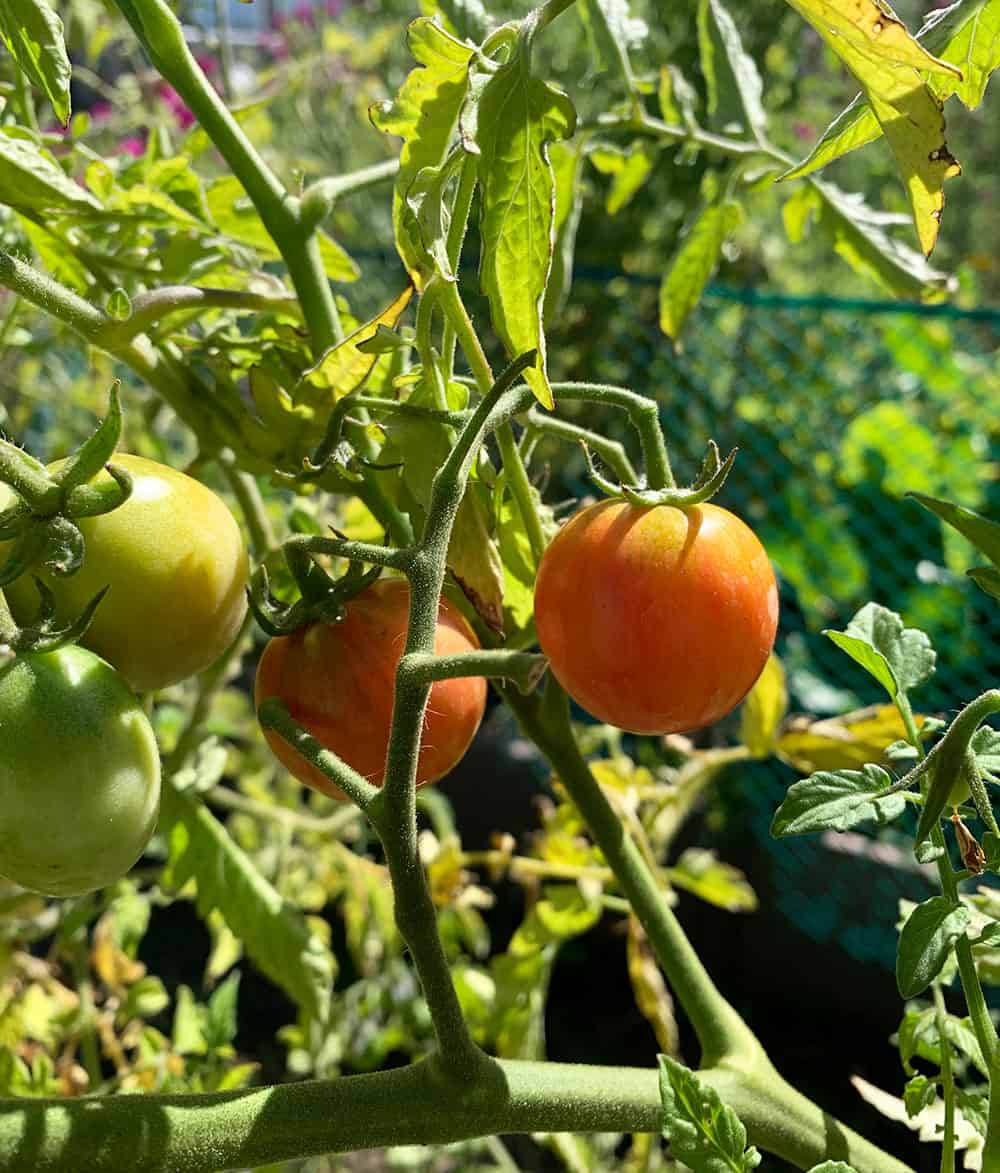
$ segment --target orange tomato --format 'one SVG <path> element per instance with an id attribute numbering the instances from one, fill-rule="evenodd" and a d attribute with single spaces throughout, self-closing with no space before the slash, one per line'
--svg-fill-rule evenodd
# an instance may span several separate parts
<path id="1" fill-rule="evenodd" d="M 606 500 L 581 510 L 561 529 L 543 555 L 536 584 L 535 615 L 539 641 L 557 680 L 582 707 L 602 721 L 635 733 L 660 734 L 694 730 L 719 720 L 741 701 L 763 670 L 776 635 L 779 596 L 767 553 L 751 529 L 730 512 L 711 504 L 682 509 L 669 506 L 640 507 L 620 500 Z"/>
<path id="2" fill-rule="evenodd" d="M 274 696 L 283 702 L 294 719 L 322 744 L 374 784 L 382 785 L 391 723 L 396 668 L 405 646 L 410 590 L 405 580 L 381 579 L 346 603 L 344 620 L 336 624 L 312 623 L 289 636 L 275 637 L 268 642 L 258 668 L 255 692 L 257 705 Z M 485 710 L 486 682 L 481 676 L 435 681 L 425 715 L 417 775 L 418 786 L 441 779 L 462 759 L 477 730 Z M 476 636 L 456 607 L 442 598 L 435 638 L 435 651 L 439 656 L 463 653 L 479 648 Z M 342 791 L 272 730 L 264 733 L 276 757 L 302 782 L 337 799 L 346 798 Z"/>

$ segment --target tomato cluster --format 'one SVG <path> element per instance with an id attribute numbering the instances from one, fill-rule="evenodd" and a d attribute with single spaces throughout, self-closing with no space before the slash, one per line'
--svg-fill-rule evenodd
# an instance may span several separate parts
<path id="1" fill-rule="evenodd" d="M 114 458 L 133 478 L 132 496 L 113 512 L 78 521 L 85 543 L 84 566 L 72 576 L 56 576 L 34 567 L 54 595 L 57 616 L 69 619 L 80 613 L 99 590 L 109 588 L 79 646 L 66 646 L 50 652 L 19 654 L 0 666 L 0 875 L 43 893 L 64 896 L 84 893 L 116 881 L 139 859 L 154 829 L 159 808 L 160 768 L 154 732 L 134 690 L 155 690 L 203 670 L 234 640 L 246 611 L 247 557 L 239 527 L 222 501 L 202 484 L 168 466 L 127 454 Z M 4 589 L 11 611 L 20 624 L 30 623 L 39 596 L 27 575 Z"/>

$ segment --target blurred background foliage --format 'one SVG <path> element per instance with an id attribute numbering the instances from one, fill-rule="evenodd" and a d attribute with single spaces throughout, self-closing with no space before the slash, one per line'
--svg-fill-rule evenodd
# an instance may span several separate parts
<path id="1" fill-rule="evenodd" d="M 847 854 L 821 842 L 770 843 L 766 827 L 788 780 L 821 764 L 866 761 L 900 735 L 882 711 L 841 718 L 878 699 L 819 632 L 842 625 L 869 598 L 891 606 L 934 638 L 940 669 L 921 699 L 925 712 L 950 710 L 998 678 L 998 612 L 967 583 L 968 547 L 902 495 L 910 489 L 945 496 L 997 516 L 1000 284 L 995 212 L 997 118 L 949 106 L 949 144 L 965 170 L 952 184 L 935 265 L 956 276 L 947 305 L 903 305 L 833 252 L 818 228 L 799 237 L 795 186 L 748 183 L 743 220 L 678 349 L 659 333 L 657 285 L 703 193 L 733 179 L 719 159 L 687 146 L 604 143 L 596 128 L 583 167 L 572 287 L 548 323 L 553 378 L 618 382 L 657 398 L 680 472 L 695 468 L 708 437 L 742 450 L 723 500 L 760 530 L 782 579 L 781 674 L 767 679 L 750 712 L 691 741 L 641 742 L 590 726 L 588 746 L 630 826 L 655 858 L 725 989 L 802 1087 L 901 1156 L 906 1144 L 846 1087 L 845 1070 L 892 1085 L 884 1054 L 896 1007 L 891 971 L 898 898 L 919 897 L 927 881 L 887 845 L 855 837 Z M 375 1069 L 425 1052 L 431 1025 L 393 927 L 388 881 L 360 818 L 284 776 L 264 749 L 251 711 L 252 637 L 210 706 L 207 740 L 185 782 L 216 817 L 182 817 L 126 882 L 80 902 L 49 903 L 14 889 L 0 889 L 0 1091 L 25 1095 L 220 1089 L 250 1082 Z M 422 808 L 424 857 L 463 1004 L 481 1042 L 502 1055 L 635 1062 L 690 1046 L 640 934 L 572 809 L 502 710 L 493 708 L 469 760 Z M 117 258 L 97 279 L 72 228 L 59 237 L 30 216 L 0 207 L 0 242 L 92 297 L 143 285 L 151 253 L 159 253 L 158 281 L 197 260 L 209 284 L 234 260 L 265 290 L 274 265 L 214 154 L 177 96 L 154 75 L 102 0 L 71 0 L 62 7 L 75 68 L 74 119 L 67 131 L 42 123 L 52 149 L 109 169 L 108 189 L 162 209 L 155 232 L 90 242 Z M 296 184 L 392 158 L 394 142 L 372 128 L 368 107 L 393 95 L 411 66 L 403 35 L 416 3 L 181 4 L 196 51 L 270 164 Z M 61 455 L 90 431 L 119 368 L 7 293 L 0 296 L 0 426 L 45 460 Z M 774 143 L 801 158 L 855 91 L 830 52 L 785 4 L 735 11 L 745 45 L 763 71 Z M 670 1168 L 658 1147 L 640 1138 L 539 1138 L 307 1162 L 296 1170 L 620 1168 L 630 1173 Z M 387 188 L 339 203 L 329 224 L 349 311 L 363 320 L 398 293 L 405 278 L 393 250 Z M 709 102 L 698 64 L 697 3 L 634 2 L 636 75 L 654 89 L 667 60 Z M 585 127 L 601 118 L 615 85 L 581 0 L 543 45 L 551 72 L 569 87 Z M 126 448 L 182 464 L 198 459 L 190 434 L 141 385 L 129 387 Z M 832 179 L 908 225 L 907 204 L 884 142 L 835 163 Z M 806 1005 L 838 980 L 856 1015 L 856 1035 L 822 1043 L 843 1062 L 829 1078 L 810 1064 Z M 567 503 L 591 493 L 580 452 L 539 431 L 549 501 Z M 195 842 L 250 878 L 227 893 L 198 893 L 184 866 Z M 168 692 L 157 709 L 158 733 L 169 756 L 199 698 L 191 682 Z M 492 16 L 484 4 L 421 0 L 457 27 Z M 289 970 L 268 941 L 276 925 L 316 963 Z M 0 60 L 1 131 L 12 134 L 13 73 Z M 334 505 L 319 492 L 299 503 L 306 516 L 327 517 Z M 206 210 L 221 232 L 210 241 L 188 221 Z M 913 0 L 898 9 L 913 30 L 929 7 Z M 608 416 L 606 434 L 631 445 L 623 422 Z M 478 249 L 474 230 L 465 246 L 470 288 Z M 291 499 L 270 489 L 267 503 L 277 519 Z M 826 951 L 803 968 L 802 942 Z M 367 521 L 356 509 L 340 521 L 360 530 Z M 530 7 L 508 3 L 504 19 Z"/>

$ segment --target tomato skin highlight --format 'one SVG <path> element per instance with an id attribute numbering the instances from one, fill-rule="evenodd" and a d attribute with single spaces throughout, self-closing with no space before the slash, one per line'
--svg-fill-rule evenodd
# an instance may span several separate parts
<path id="1" fill-rule="evenodd" d="M 154 733 L 145 713 L 124 679 L 100 658 L 77 646 L 67 646 L 50 653 L 20 655 L 0 668 L 0 874 L 30 889 L 56 896 L 79 895 L 117 882 L 140 857 L 157 823 L 160 791 L 160 762 Z"/>
<path id="2" fill-rule="evenodd" d="M 202 483 L 171 467 L 130 454 L 115 454 L 113 461 L 134 476 L 133 496 L 115 511 L 78 522 L 85 541 L 84 566 L 69 578 L 41 573 L 56 598 L 58 618 L 63 621 L 76 616 L 105 584 L 110 587 L 81 643 L 111 663 L 139 692 L 163 688 L 204 670 L 225 651 L 237 634 L 247 609 L 248 558 L 240 529 L 225 503 Z M 6 590 L 17 622 L 29 623 L 39 599 L 30 576 L 24 576 Z"/>
<path id="3" fill-rule="evenodd" d="M 284 703 L 293 718 L 320 742 L 375 785 L 382 785 L 392 714 L 396 668 L 405 646 L 410 588 L 404 580 L 383 578 L 347 602 L 345 619 L 336 624 L 313 623 L 288 636 L 271 638 L 258 665 L 255 690 L 256 705 L 274 696 Z M 417 785 L 438 781 L 462 759 L 478 728 L 485 709 L 487 687 L 484 677 L 467 677 L 434 682 L 426 711 L 417 770 Z M 459 610 L 445 598 L 441 600 L 435 640 L 436 655 L 454 655 L 478 649 L 478 640 Z M 276 758 L 300 781 L 339 800 L 346 798 L 342 791 L 271 730 L 263 731 Z"/>
<path id="4" fill-rule="evenodd" d="M 734 515 L 711 503 L 685 509 L 668 506 L 639 507 L 620 500 L 606 500 L 580 510 L 557 534 L 543 555 L 535 587 L 535 618 L 540 644 L 557 679 L 573 699 L 599 720 L 638 734 L 662 734 L 695 730 L 719 720 L 741 701 L 763 670 L 775 638 L 778 616 L 778 588 L 766 553 L 753 531 Z"/>

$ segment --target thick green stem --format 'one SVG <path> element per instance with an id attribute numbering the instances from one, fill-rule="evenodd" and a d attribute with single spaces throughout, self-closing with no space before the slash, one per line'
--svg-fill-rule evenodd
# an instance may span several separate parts
<path id="1" fill-rule="evenodd" d="M 647 484 L 650 489 L 675 488 L 676 484 L 659 420 L 659 409 L 656 402 L 629 390 L 612 385 L 575 382 L 553 383 L 552 388 L 556 400 L 583 401 L 612 406 L 625 411 L 638 435 L 642 450 Z"/>
<path id="2" fill-rule="evenodd" d="M 547 683 L 544 711 L 534 698 L 517 697 L 510 689 L 503 693 L 525 731 L 546 755 L 579 811 L 643 926 L 672 989 L 692 1023 L 702 1049 L 702 1067 L 710 1067 L 723 1061 L 749 1069 L 762 1059 L 760 1044 L 732 1006 L 719 993 L 666 901 L 664 892 L 582 757 L 573 734 L 565 695 L 550 675 Z"/>
<path id="3" fill-rule="evenodd" d="M 470 652 L 445 656 L 429 655 L 409 655 L 400 667 L 405 674 L 422 683 L 432 683 L 439 680 L 476 676 L 506 679 L 514 683 L 524 692 L 530 692 L 537 684 L 547 667 L 548 662 L 544 656 L 526 652 L 499 650 L 479 650 Z"/>
<path id="4" fill-rule="evenodd" d="M 306 230 L 312 231 L 331 213 L 336 202 L 344 196 L 359 193 L 394 177 L 399 171 L 399 159 L 390 159 L 356 171 L 318 180 L 305 191 L 301 199 L 301 223 Z"/>
<path id="5" fill-rule="evenodd" d="M 653 1070 L 485 1060 L 481 1078 L 474 1084 L 455 1083 L 433 1060 L 381 1073 L 205 1095 L 127 1096 L 96 1099 L 0 1099 L 0 1169 L 50 1173 L 218 1173 L 219 1169 L 253 1168 L 316 1155 L 406 1144 L 444 1144 L 475 1136 L 546 1131 L 589 1132 L 658 1131 L 660 1106 L 657 1076 Z M 900 1173 L 904 1167 L 895 1163 L 882 1169 L 858 1167 L 858 1173 Z"/>
<path id="6" fill-rule="evenodd" d="M 936 1023 L 939 1037 L 942 1041 L 941 1052 L 941 1079 L 944 1104 L 944 1114 L 941 1161 L 940 1166 L 941 1173 L 954 1173 L 955 1165 L 955 1088 L 952 1067 L 951 1047 L 947 1044 L 946 1011 L 943 994 L 939 984 L 934 983 L 933 990 Z"/>

